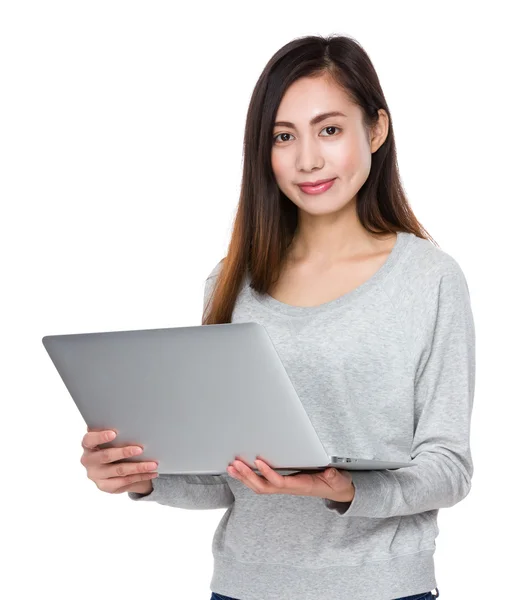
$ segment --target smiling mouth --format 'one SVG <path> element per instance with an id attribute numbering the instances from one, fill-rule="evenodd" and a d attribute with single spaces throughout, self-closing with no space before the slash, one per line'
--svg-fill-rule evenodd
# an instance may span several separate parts
<path id="1" fill-rule="evenodd" d="M 323 183 L 316 185 L 306 185 L 298 184 L 299 188 L 306 194 L 317 194 L 322 193 L 326 191 L 332 187 L 336 178 L 334 178 Z"/>
<path id="2" fill-rule="evenodd" d="M 302 187 L 316 187 L 329 182 L 335 179 L 336 178 L 329 178 L 327 179 L 319 180 L 313 183 L 307 182 L 303 182 L 299 184 L 296 184 Z"/>

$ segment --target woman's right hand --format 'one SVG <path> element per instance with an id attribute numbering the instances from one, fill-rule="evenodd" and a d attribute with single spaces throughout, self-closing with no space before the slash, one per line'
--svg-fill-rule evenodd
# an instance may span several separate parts
<path id="1" fill-rule="evenodd" d="M 113 440 L 116 436 L 108 437 L 109 434 L 114 434 L 113 430 L 106 430 L 98 431 L 87 428 L 87 433 L 83 436 L 81 445 L 84 449 L 80 462 L 87 470 L 87 475 L 101 491 L 114 494 L 126 492 L 136 492 L 144 494 L 150 493 L 153 488 L 150 480 L 158 476 L 156 472 L 158 462 L 120 462 L 121 459 L 139 455 L 144 450 L 139 446 L 129 446 L 101 449 L 96 446 Z"/>

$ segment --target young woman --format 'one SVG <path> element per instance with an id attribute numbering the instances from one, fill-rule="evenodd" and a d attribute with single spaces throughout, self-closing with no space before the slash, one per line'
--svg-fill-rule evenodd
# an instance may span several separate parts
<path id="1" fill-rule="evenodd" d="M 206 278 L 203 324 L 256 321 L 265 326 L 321 439 L 330 454 L 415 462 L 415 467 L 376 471 L 328 470 L 283 476 L 262 461 L 250 466 L 237 459 L 219 476 L 164 476 L 126 486 L 130 498 L 190 509 L 227 508 L 215 533 L 212 546 L 214 565 L 211 600 L 421 600 L 439 596 L 433 560 L 439 508 L 454 506 L 469 494 L 473 469 L 469 438 L 475 374 L 475 332 L 467 283 L 458 262 L 429 239 L 410 208 L 399 179 L 391 116 L 373 66 L 362 47 L 350 38 L 309 36 L 291 41 L 272 57 L 258 80 L 250 103 L 244 139 L 245 153 L 242 190 L 229 251 Z M 134 462 L 126 466 L 136 474 Z"/>

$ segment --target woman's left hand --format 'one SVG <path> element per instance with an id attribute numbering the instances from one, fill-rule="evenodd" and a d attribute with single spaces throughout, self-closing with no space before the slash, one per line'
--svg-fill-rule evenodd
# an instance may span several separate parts
<path id="1" fill-rule="evenodd" d="M 229 474 L 243 483 L 258 494 L 284 494 L 320 497 L 340 502 L 351 502 L 355 495 L 355 488 L 349 473 L 333 468 L 329 468 L 323 471 L 306 472 L 283 476 L 277 472 L 262 460 L 256 458 L 255 465 L 262 475 L 262 478 L 241 460 L 235 459 L 227 469 Z"/>

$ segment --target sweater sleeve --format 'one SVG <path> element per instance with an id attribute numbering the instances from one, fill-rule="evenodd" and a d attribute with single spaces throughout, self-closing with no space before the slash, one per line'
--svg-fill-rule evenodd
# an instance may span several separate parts
<path id="1" fill-rule="evenodd" d="M 451 507 L 466 497 L 470 490 L 473 468 L 470 446 L 470 426 L 475 384 L 475 329 L 467 282 L 458 264 L 455 269 L 441 276 L 438 281 L 437 294 L 430 310 L 434 324 L 433 334 L 427 352 L 423 353 L 417 363 L 414 382 L 414 434 L 410 457 L 416 466 L 391 470 L 350 472 L 355 488 L 354 500 L 348 504 L 324 499 L 325 506 L 340 516 L 382 518 L 419 513 L 435 509 Z"/>
<path id="2" fill-rule="evenodd" d="M 151 480 L 154 490 L 146 496 L 135 492 L 128 492 L 129 498 L 135 501 L 153 501 L 159 504 L 180 508 L 198 510 L 222 508 L 228 508 L 235 500 L 224 475 L 186 475 L 162 474 Z"/>
<path id="3" fill-rule="evenodd" d="M 163 505 L 186 509 L 202 510 L 207 509 L 228 508 L 234 501 L 234 497 L 227 481 L 227 475 L 189 475 L 161 474 L 156 478 L 152 479 L 153 491 L 145 495 L 134 492 L 128 492 L 129 499 L 136 501 L 153 501 Z M 205 282 L 204 292 L 203 311 L 213 290 L 214 277 L 212 275 L 218 271 L 219 262 Z"/>

